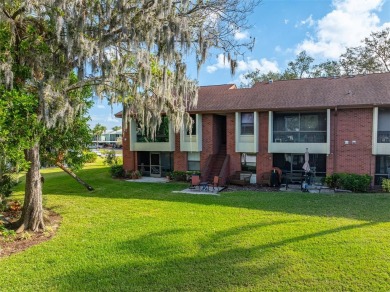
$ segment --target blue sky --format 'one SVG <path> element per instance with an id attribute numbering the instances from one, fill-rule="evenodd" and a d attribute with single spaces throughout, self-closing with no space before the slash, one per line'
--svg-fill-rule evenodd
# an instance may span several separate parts
<path id="1" fill-rule="evenodd" d="M 255 37 L 256 42 L 252 52 L 247 52 L 239 61 L 236 74 L 231 76 L 228 64 L 224 62 L 224 58 L 216 52 L 210 55 L 198 74 L 192 57 L 188 60 L 188 74 L 190 78 L 197 79 L 201 86 L 205 85 L 234 83 L 238 85 L 246 80 L 242 77 L 246 73 L 259 69 L 265 73 L 269 71 L 283 71 L 289 61 L 294 60 L 296 55 L 302 50 L 306 50 L 308 54 L 314 58 L 316 63 L 331 59 L 337 60 L 346 47 L 359 46 L 361 40 L 373 31 L 377 31 L 390 26 L 390 0 L 263 0 L 248 19 L 252 27 L 249 31 L 238 31 L 234 37 L 244 39 L 250 36 Z M 112 115 L 121 110 L 121 106 L 110 107 L 104 102 L 96 101 L 95 105 L 90 112 L 92 120 L 90 124 L 92 128 L 97 123 L 105 125 L 108 129 L 121 124 L 121 120 L 116 118 Z"/>

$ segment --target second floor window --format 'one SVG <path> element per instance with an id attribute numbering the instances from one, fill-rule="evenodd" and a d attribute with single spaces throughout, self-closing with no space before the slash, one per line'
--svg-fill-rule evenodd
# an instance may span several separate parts
<path id="1" fill-rule="evenodd" d="M 378 125 L 377 142 L 380 143 L 390 143 L 390 109 L 386 109 L 380 108 L 378 114 Z"/>
<path id="2" fill-rule="evenodd" d="M 187 135 L 194 135 L 192 136 L 196 135 L 196 116 L 195 114 L 191 114 L 190 116 L 193 122 L 192 125 L 191 132 L 190 129 L 187 129 Z"/>
<path id="3" fill-rule="evenodd" d="M 326 112 L 319 112 L 315 113 L 274 113 L 273 126 L 273 141 L 276 142 L 301 143 L 326 143 L 327 139 L 327 116 Z"/>
<path id="4" fill-rule="evenodd" d="M 254 133 L 254 114 L 253 112 L 251 113 L 241 113 L 241 135 L 253 135 Z"/>
<path id="5" fill-rule="evenodd" d="M 162 120 L 162 121 L 156 132 L 156 136 L 153 138 L 142 134 L 142 130 L 140 128 L 138 124 L 137 135 L 137 142 L 169 142 L 169 122 L 168 117 L 164 116 L 163 115 Z"/>

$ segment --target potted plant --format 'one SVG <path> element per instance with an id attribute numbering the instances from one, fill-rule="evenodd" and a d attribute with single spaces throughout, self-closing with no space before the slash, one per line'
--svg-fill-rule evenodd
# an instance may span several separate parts
<path id="1" fill-rule="evenodd" d="M 139 170 L 135 170 L 131 172 L 131 178 L 133 179 L 137 179 L 141 178 L 141 174 Z"/>

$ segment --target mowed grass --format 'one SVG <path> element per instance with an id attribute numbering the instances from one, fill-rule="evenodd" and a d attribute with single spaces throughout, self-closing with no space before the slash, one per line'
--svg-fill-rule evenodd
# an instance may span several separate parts
<path id="1" fill-rule="evenodd" d="M 0 259 L 2 270 L 0 274 L 0 291 L 253 291 L 326 291 L 390 291 L 390 194 L 317 194 L 295 193 L 223 192 L 218 196 L 176 194 L 171 191 L 183 189 L 187 185 L 174 183 L 164 184 L 133 183 L 111 179 L 105 166 L 94 164 L 80 172 L 80 176 L 94 186 L 96 190 L 90 193 L 68 176 L 57 169 L 45 169 L 44 200 L 46 206 L 61 214 L 63 221 L 55 237 L 51 240 L 9 257 Z M 15 197 L 22 197 L 20 190 Z"/>

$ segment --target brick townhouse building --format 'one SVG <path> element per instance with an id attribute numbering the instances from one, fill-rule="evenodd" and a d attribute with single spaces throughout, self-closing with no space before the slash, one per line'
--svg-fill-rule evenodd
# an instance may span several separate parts
<path id="1" fill-rule="evenodd" d="M 336 172 L 343 172 L 372 175 L 374 183 L 378 184 L 381 177 L 387 177 L 390 170 L 390 73 L 364 75 L 275 81 L 256 83 L 252 88 L 238 88 L 233 84 L 200 87 L 197 106 L 188 110 L 195 121 L 191 135 L 183 126 L 179 134 L 174 132 L 166 119 L 158 132 L 155 142 L 149 142 L 137 132 L 136 121 L 130 119 L 128 127 L 124 127 L 123 152 L 124 168 L 129 171 L 139 169 L 147 176 L 163 176 L 172 170 L 199 170 L 204 178 L 218 175 L 225 178 L 236 171 L 244 170 L 253 172 L 251 183 L 259 181 L 261 173 L 269 171 L 274 167 L 279 167 L 285 173 L 302 172 L 305 150 L 309 151 L 309 163 L 317 177 Z"/>

